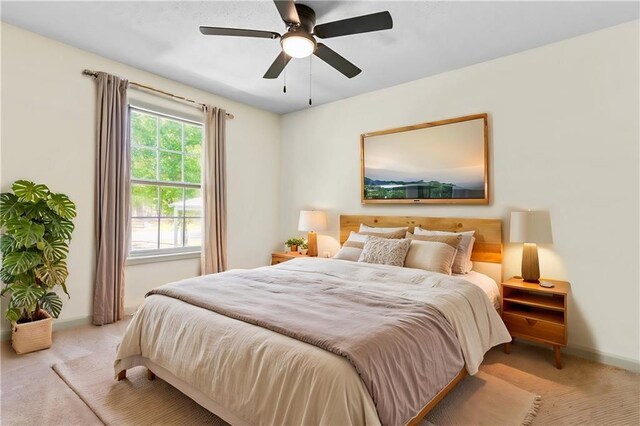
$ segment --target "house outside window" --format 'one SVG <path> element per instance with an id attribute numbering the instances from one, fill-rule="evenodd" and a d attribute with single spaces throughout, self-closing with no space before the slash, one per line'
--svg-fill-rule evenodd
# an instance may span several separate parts
<path id="1" fill-rule="evenodd" d="M 201 244 L 202 236 L 201 162 L 203 130 L 202 123 L 130 106 L 131 175 L 130 220 L 130 239 L 129 258 L 137 257 L 189 252 L 199 252 Z"/>

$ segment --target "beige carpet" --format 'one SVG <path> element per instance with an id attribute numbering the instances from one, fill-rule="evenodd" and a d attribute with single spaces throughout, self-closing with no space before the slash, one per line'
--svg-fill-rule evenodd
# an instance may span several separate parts
<path id="1" fill-rule="evenodd" d="M 70 388 L 65 386 L 60 377 L 47 365 L 35 365 L 22 367 L 2 377 L 0 400 L 0 424 L 13 426 L 24 425 L 81 425 L 90 426 L 103 424 L 96 416 Z"/>
<path id="2" fill-rule="evenodd" d="M 428 415 L 425 419 L 430 423 L 438 426 L 451 425 L 475 425 L 479 426 L 512 425 L 530 425 L 535 417 L 541 402 L 540 397 L 517 387 L 505 381 L 481 371 L 474 376 L 468 376 L 451 391 Z"/>
<path id="3" fill-rule="evenodd" d="M 60 376 L 80 397 L 104 423 L 121 425 L 148 424 L 203 424 L 226 425 L 226 423 L 200 406 L 159 378 L 153 381 L 146 380 L 146 368 L 135 368 L 128 371 L 127 380 L 117 382 L 113 380 L 112 356 L 108 354 L 86 356 L 72 361 L 54 365 L 54 369 Z M 466 377 L 438 406 L 427 418 L 428 423 L 439 426 L 452 425 L 513 425 L 530 424 L 539 406 L 539 397 L 491 375 L 481 372 L 473 377 Z"/>
<path id="4" fill-rule="evenodd" d="M 640 425 L 640 375 L 579 358 L 563 355 L 563 370 L 557 370 L 553 365 L 553 353 L 547 348 L 542 348 L 516 342 L 510 355 L 505 355 L 499 347 L 488 352 L 481 367 L 482 371 L 542 397 L 542 403 L 532 425 Z M 25 424 L 42 426 L 79 425 L 93 425 L 100 421 L 83 402 L 52 369 L 51 365 L 70 361 L 93 354 L 114 354 L 116 346 L 129 321 L 121 321 L 115 324 L 99 327 L 88 325 L 54 332 L 54 343 L 51 349 L 19 356 L 14 353 L 8 340 L 0 342 L 0 424 L 13 426 Z M 501 401 L 494 401 L 492 405 L 503 406 Z"/>

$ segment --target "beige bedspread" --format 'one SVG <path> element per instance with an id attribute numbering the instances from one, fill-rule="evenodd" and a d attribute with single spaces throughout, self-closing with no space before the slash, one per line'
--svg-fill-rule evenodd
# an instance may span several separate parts
<path id="1" fill-rule="evenodd" d="M 369 392 L 354 368 L 344 358 L 316 347 L 265 329 L 204 310 L 192 305 L 162 296 L 155 295 L 148 297 L 134 318 L 120 346 L 115 365 L 116 372 L 131 367 L 132 362 L 142 356 L 182 378 L 233 414 L 228 420 L 250 424 L 375 424 L 380 422 Z M 469 373 L 475 374 L 485 352 L 490 347 L 509 340 L 508 333 L 482 290 L 457 278 L 410 269 L 323 259 L 298 259 L 277 266 L 248 271 L 231 271 L 222 275 L 193 278 L 185 283 L 209 283 L 213 286 L 222 279 L 229 283 L 264 279 L 293 284 L 301 279 L 310 282 L 345 282 L 353 292 L 373 292 L 423 303 L 438 310 L 448 321 L 457 335 Z M 438 373 L 426 369 L 420 379 L 427 381 Z M 458 370 L 453 369 L 447 373 L 450 380 Z"/>

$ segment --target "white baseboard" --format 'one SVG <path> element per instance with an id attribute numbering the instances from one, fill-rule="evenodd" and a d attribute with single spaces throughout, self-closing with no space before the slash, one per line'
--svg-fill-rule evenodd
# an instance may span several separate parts
<path id="1" fill-rule="evenodd" d="M 53 331 L 58 331 L 79 326 L 91 324 L 92 320 L 92 317 L 88 316 L 79 318 L 64 320 L 54 320 L 53 325 Z M 11 339 L 11 329 L 7 330 L 3 330 L 0 334 L 0 341 L 5 341 Z"/>
<path id="2" fill-rule="evenodd" d="M 636 373 L 640 373 L 640 361 L 629 358 L 616 355 L 579 345 L 572 345 L 565 348 L 565 353 L 590 360 L 624 369 Z"/>
<path id="3" fill-rule="evenodd" d="M 640 373 L 640 361 L 629 358 L 616 355 L 575 344 L 562 349 L 563 353 L 585 359 L 620 368 L 636 373 Z M 517 343 L 527 344 L 528 345 L 542 347 L 552 349 L 549 345 L 540 344 L 522 339 L 517 339 Z"/>

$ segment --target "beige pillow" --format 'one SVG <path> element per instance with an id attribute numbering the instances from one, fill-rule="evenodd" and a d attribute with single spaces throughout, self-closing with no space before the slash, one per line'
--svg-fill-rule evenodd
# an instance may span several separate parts
<path id="1" fill-rule="evenodd" d="M 422 241 L 417 239 L 413 239 L 406 257 L 404 266 L 406 267 L 426 270 L 428 271 L 451 275 L 452 266 L 457 250 L 447 243 L 435 241 Z"/>
<path id="2" fill-rule="evenodd" d="M 403 266 L 408 251 L 412 241 L 408 239 L 392 239 L 369 236 L 364 246 L 358 262 L 362 262 L 395 266 Z"/>
<path id="3" fill-rule="evenodd" d="M 359 235 L 372 236 L 389 239 L 403 239 L 407 231 L 406 228 L 395 231 L 382 232 L 366 231 L 362 231 L 358 233 Z"/>
<path id="4" fill-rule="evenodd" d="M 359 258 L 365 243 L 368 237 L 354 232 L 351 232 L 348 238 L 345 242 L 340 250 L 336 254 L 333 258 L 341 260 L 358 261 Z"/>
<path id="5" fill-rule="evenodd" d="M 382 233 L 388 233 L 400 231 L 408 231 L 408 227 L 371 227 L 364 224 L 360 224 L 359 233 L 367 232 Z"/>
<path id="6" fill-rule="evenodd" d="M 460 233 L 443 231 L 434 231 L 423 229 L 417 226 L 414 231 L 414 235 L 425 236 L 432 236 L 461 235 L 462 239 L 458 247 L 458 250 L 455 257 L 452 268 L 452 272 L 458 274 L 466 274 L 471 270 L 472 264 L 471 259 L 470 261 L 473 245 L 475 240 L 473 236 L 476 231 L 465 231 Z"/>
<path id="7" fill-rule="evenodd" d="M 460 243 L 462 239 L 462 235 L 437 235 L 431 236 L 419 235 L 415 235 L 409 232 L 407 232 L 405 237 L 414 240 L 426 241 L 441 242 L 447 244 L 451 246 L 457 250 Z"/>

